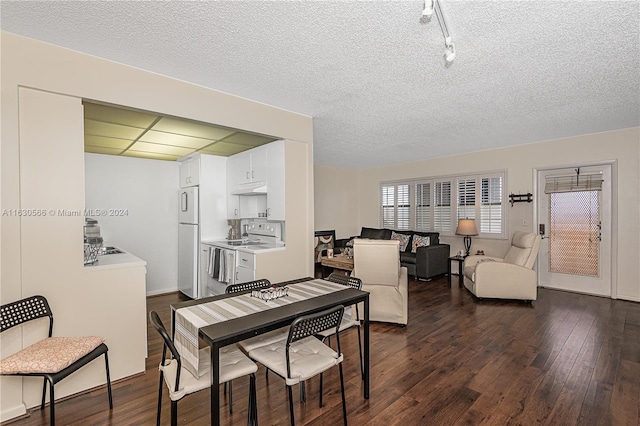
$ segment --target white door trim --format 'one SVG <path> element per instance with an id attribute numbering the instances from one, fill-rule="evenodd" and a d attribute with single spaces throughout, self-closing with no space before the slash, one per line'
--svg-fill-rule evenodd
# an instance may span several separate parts
<path id="1" fill-rule="evenodd" d="M 538 199 L 539 191 L 544 191 L 544 188 L 538 188 L 538 174 L 545 171 L 557 169 L 570 168 L 600 166 L 611 166 L 611 217 L 611 248 L 610 246 L 611 260 L 610 276 L 611 282 L 611 299 L 617 299 L 618 256 L 618 164 L 617 160 L 603 160 L 605 161 L 573 163 L 533 168 L 532 172 L 533 192 L 533 220 L 535 224 L 535 229 L 537 232 L 540 219 L 538 216 Z M 538 268 L 541 253 L 539 253 L 535 268 L 537 272 L 537 283 L 540 287 L 540 274 Z"/>

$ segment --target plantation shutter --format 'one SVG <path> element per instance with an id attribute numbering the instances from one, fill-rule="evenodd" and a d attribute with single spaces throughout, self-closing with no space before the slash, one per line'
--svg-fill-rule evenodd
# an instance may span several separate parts
<path id="1" fill-rule="evenodd" d="M 476 189 L 476 178 L 471 178 L 467 179 L 458 179 L 458 192 L 457 219 L 475 219 L 476 217 L 475 211 Z"/>
<path id="2" fill-rule="evenodd" d="M 431 229 L 431 183 L 416 183 L 416 197 L 415 210 L 416 208 L 415 219 L 416 223 L 415 228 L 416 230 L 427 231 Z"/>
<path id="3" fill-rule="evenodd" d="M 395 229 L 402 230 L 410 230 L 410 185 L 408 184 L 397 185 L 397 218 L 396 222 Z"/>
<path id="4" fill-rule="evenodd" d="M 502 177 L 498 176 L 496 177 L 490 177 L 482 178 L 481 183 L 480 229 L 480 233 L 491 233 L 500 234 L 502 231 L 502 213 L 503 207 L 502 192 Z"/>
<path id="5" fill-rule="evenodd" d="M 381 188 L 382 213 L 381 211 L 382 223 L 383 228 L 393 228 L 395 221 L 395 185 L 386 185 Z"/>
<path id="6" fill-rule="evenodd" d="M 451 193 L 452 181 L 436 181 L 434 184 L 434 231 L 442 233 L 451 233 Z"/>

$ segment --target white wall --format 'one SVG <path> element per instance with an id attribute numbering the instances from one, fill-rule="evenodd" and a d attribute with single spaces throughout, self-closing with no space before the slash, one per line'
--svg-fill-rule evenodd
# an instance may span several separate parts
<path id="1" fill-rule="evenodd" d="M 85 208 L 93 210 L 125 210 L 127 214 L 121 215 L 93 216 L 98 221 L 105 244 L 116 245 L 133 254 L 147 262 L 147 274 L 146 291 L 147 295 L 164 293 L 177 290 L 178 211 L 179 163 L 172 161 L 166 161 L 85 153 Z"/>
<path id="2" fill-rule="evenodd" d="M 612 260 L 617 271 L 617 298 L 640 301 L 640 263 L 637 258 L 640 251 L 640 127 L 615 131 L 588 135 L 478 152 L 359 171 L 358 200 L 358 222 L 355 226 L 351 218 L 335 214 L 331 211 L 317 208 L 318 204 L 328 200 L 327 194 L 352 196 L 354 189 L 346 187 L 339 181 L 326 179 L 316 182 L 321 198 L 316 199 L 316 223 L 331 224 L 331 228 L 347 229 L 347 233 L 358 234 L 361 226 L 379 227 L 379 183 L 384 181 L 507 169 L 507 193 L 534 193 L 534 169 L 539 168 L 570 166 L 615 160 L 618 173 L 616 177 L 618 186 L 614 193 L 614 242 L 613 252 L 621 254 Z M 518 203 L 508 209 L 509 236 L 518 230 L 535 231 L 533 203 Z M 489 255 L 504 256 L 509 246 L 509 241 L 473 238 L 473 250 L 482 249 Z M 452 253 L 463 248 L 462 237 L 442 237 L 443 242 L 451 244 Z M 327 172 L 320 170 L 323 175 Z"/>

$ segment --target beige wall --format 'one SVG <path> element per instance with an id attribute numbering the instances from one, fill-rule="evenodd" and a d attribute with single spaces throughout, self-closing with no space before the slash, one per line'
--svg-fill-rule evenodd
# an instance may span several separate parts
<path id="1" fill-rule="evenodd" d="M 358 170 L 316 165 L 314 169 L 314 191 L 315 231 L 335 229 L 337 238 L 346 238 L 359 234 L 360 215 L 358 198 L 359 174 Z"/>
<path id="2" fill-rule="evenodd" d="M 525 193 L 534 191 L 534 169 L 569 166 L 610 161 L 616 161 L 618 187 L 614 194 L 614 241 L 613 254 L 620 253 L 613 261 L 617 274 L 617 298 L 640 301 L 640 268 L 638 258 L 640 245 L 640 128 L 622 130 L 549 141 L 402 164 L 359 171 L 358 186 L 358 219 L 355 223 L 352 218 L 334 214 L 329 210 L 322 210 L 318 205 L 328 199 L 328 193 L 338 198 L 353 196 L 354 189 L 334 180 L 320 177 L 328 173 L 325 168 L 316 168 L 316 222 L 331 228 L 346 229 L 345 234 L 358 234 L 361 226 L 379 227 L 379 183 L 383 181 L 486 171 L 507 170 L 507 193 Z M 533 203 L 518 203 L 508 209 L 509 235 L 518 230 L 531 231 L 536 230 Z M 504 255 L 509 245 L 508 240 L 494 240 L 473 238 L 473 249 L 482 249 L 489 255 Z M 462 248 L 462 237 L 444 237 L 443 241 L 449 243 L 453 252 Z M 332 170 L 331 174 L 340 174 L 340 170 Z"/>
<path id="3" fill-rule="evenodd" d="M 28 207 L 55 208 L 51 203 L 63 202 L 73 208 L 84 205 L 84 162 L 80 144 L 82 121 L 80 114 L 72 126 L 80 133 L 72 140 L 41 139 L 40 145 L 28 146 L 29 156 L 21 159 L 19 134 L 42 124 L 20 126 L 18 96 L 19 86 L 68 98 L 74 106 L 63 107 L 57 112 L 70 114 L 83 98 L 141 109 L 276 136 L 287 140 L 287 165 L 294 163 L 297 167 L 286 171 L 286 185 L 301 186 L 306 197 L 287 193 L 286 213 L 287 219 L 287 250 L 273 255 L 273 260 L 281 269 L 288 268 L 287 276 L 308 276 L 313 273 L 312 254 L 313 227 L 312 122 L 311 118 L 219 92 L 8 33 L 2 31 L 1 36 L 1 173 L 1 209 L 19 209 L 27 206 L 21 198 L 22 194 L 29 194 Z M 51 250 L 51 244 L 61 237 L 70 242 L 81 236 L 83 217 L 77 217 L 60 220 L 48 220 L 46 227 L 33 227 L 32 223 L 15 216 L 0 216 L 1 245 L 0 303 L 6 303 L 30 295 L 36 288 L 56 300 L 55 310 L 61 312 L 80 312 L 83 318 L 56 323 L 54 335 L 84 334 L 86 329 L 100 330 L 96 322 L 106 322 L 105 318 L 91 318 L 91 305 L 108 305 L 114 299 L 103 299 L 103 289 L 90 290 L 83 274 L 71 273 L 67 266 L 73 262 L 81 262 L 80 242 Z M 36 396 L 20 381 L 1 378 L 0 383 L 0 421 L 24 413 L 23 399 L 29 406 Z M 13 332 L 10 340 L 2 336 L 2 357 L 14 351 L 28 340 Z M 36 273 L 26 267 L 41 256 L 47 256 L 47 269 Z M 46 244 L 43 250 L 32 250 L 36 231 Z M 88 381 L 69 391 L 88 386 L 96 377 L 87 373 Z M 286 259 L 294 252 L 303 261 L 287 263 Z M 47 191 L 39 190 L 38 184 L 48 182 Z M 111 312 L 117 316 L 119 307 L 114 305 Z M 58 152 L 53 148 L 55 143 L 64 147 Z M 85 304 L 82 310 L 77 309 L 78 300 Z M 60 182 L 73 183 L 70 190 Z M 62 169 L 66 175 L 55 177 Z M 46 282 L 40 278 L 44 272 L 47 276 Z M 289 197 L 296 195 L 296 201 L 290 202 Z M 70 297 L 57 297 L 63 293 Z"/>

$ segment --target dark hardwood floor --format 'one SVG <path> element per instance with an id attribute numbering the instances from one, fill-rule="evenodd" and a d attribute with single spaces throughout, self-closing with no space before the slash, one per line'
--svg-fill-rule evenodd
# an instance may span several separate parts
<path id="1" fill-rule="evenodd" d="M 544 289 L 540 289 L 538 300 L 531 305 L 514 301 L 476 300 L 464 289 L 448 285 L 446 277 L 429 282 L 410 281 L 409 325 L 405 328 L 375 322 L 371 328 L 372 366 L 371 400 L 363 400 L 355 329 L 342 336 L 349 423 L 353 425 L 538 425 L 640 425 L 640 304 Z M 107 410 L 106 390 L 102 388 L 56 403 L 58 425 L 154 425 L 161 343 L 156 331 L 149 327 L 147 373 L 114 384 L 114 409 Z M 298 403 L 298 392 L 294 392 L 297 424 L 332 425 L 342 423 L 338 371 L 334 368 L 325 375 L 325 407 L 318 408 L 318 378 L 308 381 L 306 403 Z M 289 423 L 285 385 L 273 372 L 267 379 L 261 366 L 257 375 L 259 422 L 263 425 L 284 425 Z M 179 404 L 179 423 L 185 425 L 209 425 L 209 391 L 203 391 L 184 398 Z M 227 403 L 222 407 L 222 424 L 246 425 L 248 382 L 247 378 L 234 381 L 234 413 L 229 415 Z M 157 311 L 169 325 L 169 304 L 181 299 L 178 293 L 148 298 L 147 309 Z M 30 416 L 9 423 L 15 425 L 48 425 L 48 412 L 35 409 Z M 163 424 L 169 424 L 169 399 L 164 392 Z"/>

